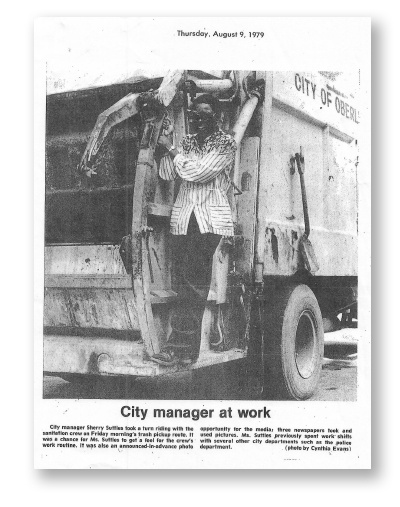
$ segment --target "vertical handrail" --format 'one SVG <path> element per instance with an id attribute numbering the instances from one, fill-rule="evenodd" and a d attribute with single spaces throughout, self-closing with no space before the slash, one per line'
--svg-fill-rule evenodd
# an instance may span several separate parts
<path id="1" fill-rule="evenodd" d="M 303 149 L 304 148 L 300 147 L 300 153 L 296 153 L 295 156 L 297 164 L 300 180 L 302 196 L 303 211 L 304 217 L 305 227 L 304 238 L 308 238 L 310 233 L 310 226 L 308 206 L 306 190 L 304 177 L 305 163 Z"/>

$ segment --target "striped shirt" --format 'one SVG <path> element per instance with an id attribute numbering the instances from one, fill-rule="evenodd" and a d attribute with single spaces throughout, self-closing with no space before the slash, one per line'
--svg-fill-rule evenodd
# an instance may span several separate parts
<path id="1" fill-rule="evenodd" d="M 236 143 L 233 137 L 219 129 L 206 138 L 201 147 L 197 140 L 197 135 L 186 135 L 180 143 L 179 154 L 172 160 L 168 153 L 161 158 L 159 170 L 160 177 L 165 180 L 173 180 L 179 176 L 182 180 L 179 192 L 171 214 L 170 232 L 175 235 L 186 235 L 190 216 L 194 212 L 201 233 L 212 233 L 224 236 L 234 236 L 232 216 L 227 194 L 230 184 L 229 174 L 235 159 Z"/>

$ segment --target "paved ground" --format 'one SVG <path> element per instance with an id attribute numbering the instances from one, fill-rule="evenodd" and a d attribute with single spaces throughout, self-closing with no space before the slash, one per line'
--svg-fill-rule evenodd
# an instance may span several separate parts
<path id="1" fill-rule="evenodd" d="M 120 399 L 247 399 L 260 399 L 259 385 L 256 380 L 247 376 L 247 381 L 242 381 L 245 377 L 241 371 L 241 363 L 237 362 L 226 366 L 219 366 L 207 368 L 191 373 L 180 373 L 156 379 L 139 378 L 134 380 L 126 379 L 114 381 L 105 381 L 101 379 L 87 384 L 83 382 L 67 382 L 57 377 L 44 377 L 44 398 L 75 398 L 88 399 L 97 398 Z M 321 380 L 317 391 L 311 400 L 330 401 L 355 401 L 357 393 L 357 330 L 342 330 L 337 332 L 325 334 L 325 347 L 324 362 Z"/>

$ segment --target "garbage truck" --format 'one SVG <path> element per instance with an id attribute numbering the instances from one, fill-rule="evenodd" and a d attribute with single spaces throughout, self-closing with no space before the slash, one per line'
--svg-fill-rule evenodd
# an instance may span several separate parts
<path id="1" fill-rule="evenodd" d="M 128 77 L 66 90 L 52 89 L 47 96 L 46 123 L 45 257 L 43 359 L 45 374 L 72 379 L 158 377 L 223 364 L 245 364 L 242 374 L 257 371 L 261 397 L 301 400 L 311 397 L 317 389 L 323 362 L 324 331 L 357 325 L 358 130 L 361 118 L 355 91 L 342 86 L 337 72 L 305 72 L 174 70 L 148 76 L 133 71 Z M 234 223 L 234 236 L 222 239 L 213 257 L 221 290 L 217 303 L 208 301 L 201 290 L 183 291 L 176 284 L 170 220 L 180 180 L 166 181 L 159 177 L 160 149 L 157 142 L 167 117 L 173 125 L 173 141 L 176 147 L 192 127 L 188 113 L 192 101 L 201 93 L 210 93 L 220 102 L 219 128 L 235 137 L 237 148 L 230 175 L 229 199 Z M 190 360 L 162 366 L 151 359 L 167 345 L 172 331 L 190 338 Z"/>

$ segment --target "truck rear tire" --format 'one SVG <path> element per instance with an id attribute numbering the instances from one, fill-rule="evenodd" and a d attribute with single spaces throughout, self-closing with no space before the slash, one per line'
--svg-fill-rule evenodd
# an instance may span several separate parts
<path id="1" fill-rule="evenodd" d="M 323 324 L 321 312 L 315 295 L 308 286 L 302 284 L 285 288 L 274 296 L 274 303 L 268 307 L 265 314 L 264 335 L 264 361 L 265 366 L 264 387 L 265 396 L 269 399 L 284 399 L 303 400 L 311 397 L 314 393 L 318 384 L 322 367 L 324 340 Z"/>

